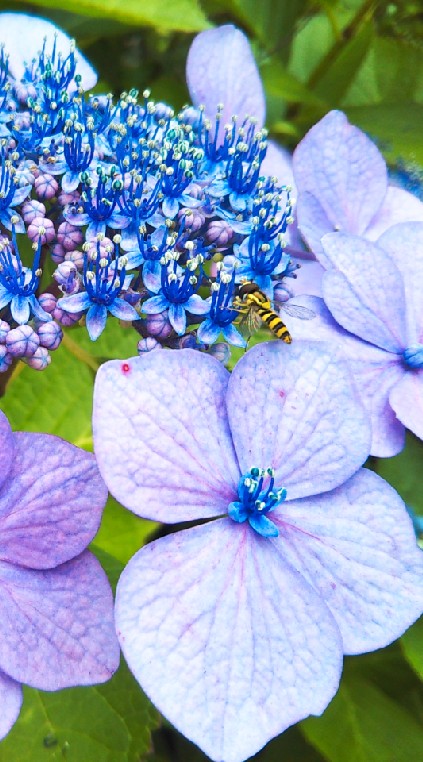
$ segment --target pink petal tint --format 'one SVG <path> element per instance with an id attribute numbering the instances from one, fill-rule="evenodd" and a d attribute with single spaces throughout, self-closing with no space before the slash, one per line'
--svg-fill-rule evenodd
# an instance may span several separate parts
<path id="1" fill-rule="evenodd" d="M 206 518 L 210 521 L 158 540 L 140 550 L 124 570 L 117 589 L 116 622 L 121 646 L 132 672 L 160 711 L 180 730 L 216 762 L 241 762 L 256 753 L 268 740 L 309 714 L 321 714 L 338 688 L 343 653 L 359 653 L 384 646 L 400 635 L 419 615 L 423 606 L 421 590 L 423 563 L 406 509 L 397 494 L 379 477 L 360 468 L 370 450 L 370 428 L 347 369 L 336 350 L 325 344 L 300 341 L 289 347 L 277 342 L 257 345 L 245 355 L 229 376 L 214 359 L 193 350 L 167 351 L 104 364 L 97 373 L 94 410 L 94 438 L 99 467 L 112 492 L 140 515 L 170 521 Z M 276 493 L 263 490 L 256 506 L 245 501 L 262 469 L 269 469 L 278 495 L 283 487 L 287 498 L 272 502 Z M 266 509 L 278 536 L 262 536 L 260 522 L 245 521 L 245 512 Z"/>

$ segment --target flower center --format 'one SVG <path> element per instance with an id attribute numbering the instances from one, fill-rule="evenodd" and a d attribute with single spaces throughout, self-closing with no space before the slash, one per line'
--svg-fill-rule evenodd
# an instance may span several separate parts
<path id="1" fill-rule="evenodd" d="M 278 529 L 274 523 L 266 516 L 286 499 L 286 488 L 274 488 L 274 472 L 272 468 L 260 469 L 255 467 L 241 477 L 238 488 L 239 501 L 233 502 L 228 506 L 228 514 L 232 520 L 240 524 L 248 520 L 251 527 L 259 534 L 264 537 L 273 537 L 278 536 Z M 263 488 L 264 482 L 268 480 L 268 484 Z"/>
<path id="2" fill-rule="evenodd" d="M 419 369 L 423 368 L 423 344 L 415 344 L 405 349 L 403 353 L 403 358 L 405 363 L 409 368 L 414 369 Z"/>

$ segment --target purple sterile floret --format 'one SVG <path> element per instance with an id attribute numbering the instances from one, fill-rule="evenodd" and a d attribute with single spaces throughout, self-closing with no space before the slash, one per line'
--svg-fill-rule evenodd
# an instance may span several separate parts
<path id="1" fill-rule="evenodd" d="M 402 189 L 389 185 L 386 164 L 376 145 L 360 130 L 349 123 L 344 113 L 333 110 L 312 127 L 294 151 L 293 160 L 294 177 L 298 192 L 297 209 L 298 226 L 309 247 L 319 259 L 323 268 L 328 266 L 321 240 L 326 233 L 337 231 L 357 235 L 373 241 L 394 224 L 407 221 L 423 221 L 423 204 L 412 194 Z"/>
<path id="2" fill-rule="evenodd" d="M 325 344 L 298 341 L 289 348 L 280 342 L 257 345 L 244 356 L 230 375 L 215 358 L 190 350 L 152 352 L 131 360 L 106 362 L 97 374 L 94 404 L 94 442 L 100 470 L 114 496 L 135 513 L 164 522 L 210 519 L 207 523 L 168 536 L 142 548 L 127 565 L 118 586 L 116 609 L 117 632 L 128 664 L 146 692 L 166 717 L 217 762 L 241 762 L 257 752 L 268 740 L 307 715 L 322 713 L 338 688 L 343 655 L 379 649 L 400 635 L 420 614 L 423 604 L 421 589 L 423 562 L 408 514 L 398 495 L 378 476 L 360 467 L 369 453 L 371 433 L 366 415 L 339 351 Z"/>
<path id="3" fill-rule="evenodd" d="M 18 715 L 21 701 L 20 682 L 45 690 L 57 690 L 64 687 L 105 682 L 118 667 L 119 651 L 113 624 L 113 601 L 109 583 L 97 560 L 85 549 L 96 533 L 108 493 L 97 468 L 94 456 L 54 436 L 43 434 L 13 433 L 4 414 L 0 412 L 0 693 L 2 709 L 0 716 L 0 738 L 7 734 Z"/>
<path id="4" fill-rule="evenodd" d="M 371 417 L 373 434 L 371 454 L 382 457 L 389 457 L 399 452 L 404 446 L 405 426 L 423 440 L 423 306 L 421 294 L 421 285 L 423 281 L 423 222 L 401 223 L 390 228 L 374 243 L 359 237 L 338 233 L 327 234 L 322 240 L 324 263 L 330 268 L 324 274 L 322 284 L 324 301 L 316 299 L 303 300 L 301 304 L 313 310 L 317 317 L 312 321 L 313 327 L 300 324 L 304 322 L 288 316 L 287 324 L 294 337 L 329 340 L 341 346 L 348 361 L 365 405 Z"/>

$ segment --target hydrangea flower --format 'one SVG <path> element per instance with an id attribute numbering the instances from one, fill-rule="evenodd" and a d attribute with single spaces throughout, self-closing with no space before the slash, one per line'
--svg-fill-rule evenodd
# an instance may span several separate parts
<path id="1" fill-rule="evenodd" d="M 178 265 L 178 253 L 168 253 L 163 259 L 160 266 L 161 270 L 160 284 L 154 281 L 149 282 L 150 291 L 155 294 L 145 301 L 142 306 L 142 311 L 148 315 L 156 315 L 167 310 L 170 323 L 177 334 L 181 336 L 185 333 L 187 321 L 186 312 L 196 315 L 206 315 L 209 311 L 209 304 L 196 293 L 199 286 L 197 277 L 193 273 L 198 265 L 197 256 L 201 261 L 202 255 L 196 255 L 188 260 L 185 269 Z"/>
<path id="2" fill-rule="evenodd" d="M 325 259 L 321 238 L 327 233 L 337 231 L 357 235 L 371 241 L 377 240 L 382 233 L 395 224 L 408 221 L 423 221 L 423 203 L 411 193 L 388 183 L 388 171 L 384 160 L 376 145 L 358 128 L 350 124 L 342 112 L 333 110 L 312 127 L 293 152 L 293 168 L 297 194 L 297 220 L 300 231 L 312 252 L 318 257 L 321 267 L 314 266 L 313 272 L 314 288 L 309 292 L 321 296 L 320 286 L 323 269 L 329 264 Z"/>
<path id="3" fill-rule="evenodd" d="M 41 256 L 42 242 L 41 237 L 35 247 L 34 258 L 32 268 L 25 267 L 22 263 L 17 243 L 16 234 L 13 226 L 12 231 L 12 242 L 5 238 L 0 238 L 0 310 L 9 305 L 13 319 L 19 324 L 27 323 L 32 313 L 37 320 L 42 322 L 51 320 L 50 316 L 42 308 L 36 295 L 42 271 L 39 266 Z"/>
<path id="4" fill-rule="evenodd" d="M 382 457 L 389 457 L 398 453 L 404 446 L 406 426 L 423 440 L 423 315 L 422 294 L 423 272 L 423 222 L 401 223 L 390 228 L 375 243 L 341 233 L 328 234 L 322 238 L 323 256 L 318 258 L 331 267 L 323 275 L 322 286 L 324 300 L 306 297 L 296 301 L 312 309 L 317 316 L 308 327 L 291 316 L 286 321 L 294 338 L 314 338 L 339 344 L 348 360 L 365 405 L 371 417 L 373 431 L 371 454 Z"/>
<path id="5" fill-rule="evenodd" d="M 190 350 L 152 352 L 136 359 L 104 363 L 96 378 L 93 421 L 95 449 L 100 469 L 113 495 L 134 513 L 163 522 L 208 520 L 200 525 L 169 535 L 144 547 L 131 559 L 118 584 L 116 611 L 117 633 L 129 666 L 147 694 L 170 721 L 217 762 L 241 762 L 257 752 L 272 737 L 308 715 L 322 713 L 338 688 L 344 654 L 356 654 L 381 648 L 399 636 L 421 613 L 423 561 L 406 508 L 394 490 L 373 472 L 359 468 L 369 454 L 370 430 L 364 410 L 337 352 L 321 344 L 300 341 L 288 348 L 279 341 L 258 345 L 247 352 L 231 374 L 213 357 Z"/>
<path id="6" fill-rule="evenodd" d="M 107 578 L 94 556 L 85 549 L 97 532 L 107 493 L 93 456 L 54 436 L 21 432 L 13 433 L 5 415 L 0 413 L 0 739 L 6 735 L 18 717 L 22 701 L 21 682 L 42 690 L 52 691 L 71 686 L 100 683 L 109 679 L 119 665 L 119 651 L 113 624 L 113 599 Z"/>
<path id="7" fill-rule="evenodd" d="M 206 344 L 212 344 L 216 342 L 221 334 L 228 343 L 240 347 L 246 347 L 246 342 L 238 330 L 232 323 L 238 316 L 237 311 L 232 307 L 235 282 L 235 270 L 229 272 L 224 268 L 222 263 L 218 263 L 217 268 L 217 277 L 215 283 L 211 286 L 212 293 L 211 297 L 207 300 L 209 304 L 209 311 L 205 320 L 200 325 L 197 332 L 197 339 Z"/>
<path id="8" fill-rule="evenodd" d="M 128 287 L 133 277 L 132 273 L 127 276 L 125 265 L 126 257 L 119 257 L 119 246 L 116 242 L 110 251 L 101 251 L 101 237 L 95 244 L 95 253 L 86 252 L 84 257 L 83 280 L 84 290 L 59 299 L 57 304 L 59 308 L 70 314 L 77 314 L 87 311 L 86 320 L 86 325 L 91 341 L 97 340 L 105 328 L 108 312 L 118 318 L 128 322 L 139 319 L 139 315 L 132 305 L 123 299 L 121 295 Z"/>

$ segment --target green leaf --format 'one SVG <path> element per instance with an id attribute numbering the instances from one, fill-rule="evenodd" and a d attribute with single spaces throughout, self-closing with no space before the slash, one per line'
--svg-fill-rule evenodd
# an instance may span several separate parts
<path id="1" fill-rule="evenodd" d="M 123 663 L 113 678 L 106 684 L 92 687 L 74 688 L 52 693 L 47 693 L 24 687 L 24 702 L 20 717 L 10 733 L 0 744 L 0 762 L 49 762 L 55 760 L 74 762 L 140 762 L 151 747 L 151 730 L 159 725 L 158 714 Z"/>
<path id="2" fill-rule="evenodd" d="M 13 429 L 42 432 L 54 434 L 81 446 L 89 444 L 91 436 L 91 418 L 93 385 L 94 375 L 92 370 L 79 360 L 62 344 L 52 355 L 52 361 L 46 370 L 37 372 L 20 362 L 7 386 L 5 395 L 1 400 L 1 407 L 9 419 Z"/>
<path id="3" fill-rule="evenodd" d="M 411 102 L 392 104 L 384 104 L 369 106 L 349 107 L 345 109 L 350 121 L 363 129 L 374 139 L 381 141 L 386 157 L 394 161 L 400 157 L 423 164 L 423 147 L 421 126 L 423 122 L 423 105 Z"/>
<path id="4" fill-rule="evenodd" d="M 91 341 L 85 326 L 77 326 L 72 328 L 67 331 L 67 336 L 76 344 L 95 358 L 101 358 L 102 360 L 113 359 L 126 359 L 137 355 L 137 343 L 141 337 L 129 323 L 122 323 L 116 318 L 109 316 L 104 330 L 100 337 L 95 342 Z"/>
<path id="5" fill-rule="evenodd" d="M 251 33 L 257 37 L 268 52 L 277 52 L 282 59 L 286 59 L 289 52 L 290 44 L 296 22 L 305 11 L 308 4 L 307 0 L 285 0 L 276 3 L 272 0 L 231 0 L 227 0 L 225 9 L 230 9 L 240 22 L 248 27 Z"/>
<path id="6" fill-rule="evenodd" d="M 403 709 L 400 703 L 390 698 L 364 678 L 352 673 L 343 679 L 341 686 L 337 695 L 320 718 L 309 718 L 300 725 L 309 742 L 317 748 L 329 762 L 409 762 L 420 758 L 423 741 L 423 730 L 413 716 Z"/>
<path id="7" fill-rule="evenodd" d="M 423 492 L 421 486 L 421 475 L 423 467 L 423 442 L 418 439 L 411 434 L 407 432 L 406 445 L 400 454 L 392 458 L 382 459 L 378 459 L 373 466 L 374 470 L 391 484 L 398 492 L 404 501 L 418 514 L 423 515 Z"/>
<path id="8" fill-rule="evenodd" d="M 308 20 L 301 28 L 294 38 L 290 56 L 289 69 L 294 76 L 299 80 L 303 82 L 307 82 L 312 73 L 334 44 L 336 40 L 336 36 L 332 25 L 328 17 L 324 13 L 319 13 Z"/>
<path id="9" fill-rule="evenodd" d="M 318 98 L 306 86 L 285 68 L 283 64 L 274 57 L 273 57 L 262 66 L 260 71 L 265 89 L 268 94 L 279 98 L 289 103 L 303 103 L 318 104 L 323 108 L 327 107 L 325 103 Z"/>
<path id="10" fill-rule="evenodd" d="M 375 37 L 358 75 L 347 94 L 343 102 L 344 106 L 357 106 L 369 104 L 377 104 L 382 102 L 395 104 L 406 101 L 416 101 L 423 92 L 423 59 L 419 48 L 402 40 L 395 40 L 388 38 Z"/>
<path id="11" fill-rule="evenodd" d="M 66 11 L 98 18 L 111 18 L 123 23 L 139 26 L 151 26 L 161 30 L 172 31 L 195 32 L 200 31 L 209 25 L 205 16 L 197 0 L 154 0 L 150 2 L 146 0 L 106 0 L 67 0 Z M 57 0 L 37 0 L 36 5 L 56 9 L 57 5 Z"/>
<path id="12" fill-rule="evenodd" d="M 329 102 L 331 106 L 338 106 L 356 76 L 369 49 L 373 38 L 373 23 L 369 21 L 362 25 L 358 32 L 344 45 L 331 63 L 325 70 L 319 78 L 314 89 L 315 94 Z"/>
<path id="13" fill-rule="evenodd" d="M 93 541 L 96 547 L 101 549 L 125 564 L 146 542 L 159 525 L 154 522 L 140 518 L 122 506 L 110 496 L 107 502 L 103 515 L 100 529 Z"/>
<path id="14" fill-rule="evenodd" d="M 402 637 L 400 641 L 403 652 L 408 662 L 423 682 L 423 616 L 419 621 L 414 624 Z"/>

